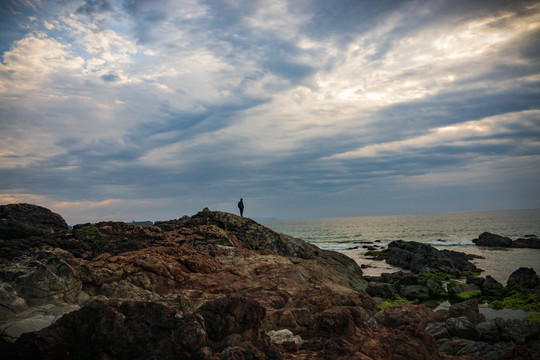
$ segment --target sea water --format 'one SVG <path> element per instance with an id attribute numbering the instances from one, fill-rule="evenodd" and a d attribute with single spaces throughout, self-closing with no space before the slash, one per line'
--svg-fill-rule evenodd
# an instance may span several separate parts
<path id="1" fill-rule="evenodd" d="M 530 267 L 540 274 L 540 249 L 508 249 L 477 247 L 472 241 L 485 231 L 515 239 L 529 235 L 540 235 L 540 209 L 523 210 L 469 212 L 411 215 L 372 216 L 337 218 L 272 221 L 262 223 L 278 232 L 302 239 L 323 249 L 339 251 L 354 259 L 358 263 L 365 266 L 364 275 L 379 275 L 384 272 L 392 272 L 400 270 L 381 261 L 375 261 L 366 256 L 368 246 L 386 247 L 393 240 L 415 241 L 431 245 L 438 249 L 448 249 L 482 257 L 472 261 L 477 267 L 483 270 L 481 276 L 490 275 L 505 285 L 510 274 L 520 267 Z"/>

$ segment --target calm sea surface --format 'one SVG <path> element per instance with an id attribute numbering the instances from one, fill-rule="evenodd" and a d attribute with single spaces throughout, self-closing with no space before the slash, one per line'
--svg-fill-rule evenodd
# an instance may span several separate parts
<path id="1" fill-rule="evenodd" d="M 415 215 L 377 216 L 277 221 L 270 221 L 262 223 L 278 232 L 303 239 L 322 248 L 342 252 L 362 264 L 370 266 L 363 271 L 367 275 L 377 275 L 383 272 L 391 272 L 399 270 L 383 262 L 371 260 L 365 257 L 366 250 L 364 246 L 375 245 L 385 248 L 392 240 L 416 241 L 432 245 L 440 249 L 444 248 L 485 257 L 472 262 L 484 271 L 481 276 L 491 275 L 504 284 L 512 272 L 520 267 L 530 267 L 540 274 L 540 250 L 532 249 L 494 249 L 478 247 L 471 242 L 485 231 L 515 239 L 533 234 L 540 235 L 540 209 L 524 210 L 469 212 Z"/>

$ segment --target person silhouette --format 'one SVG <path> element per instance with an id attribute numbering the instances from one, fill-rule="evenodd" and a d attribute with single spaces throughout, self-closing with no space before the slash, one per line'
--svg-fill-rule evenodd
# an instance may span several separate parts
<path id="1" fill-rule="evenodd" d="M 238 203 L 238 207 L 240 211 L 240 214 L 243 218 L 243 214 L 244 206 L 243 199 L 242 197 Z"/>

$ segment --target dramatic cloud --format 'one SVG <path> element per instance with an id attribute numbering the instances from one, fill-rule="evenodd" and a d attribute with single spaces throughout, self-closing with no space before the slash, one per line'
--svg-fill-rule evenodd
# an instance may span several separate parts
<path id="1" fill-rule="evenodd" d="M 47 206 L 62 214 L 71 223 L 104 220 L 161 220 L 194 213 L 205 207 L 233 212 L 239 197 L 245 198 L 247 217 L 298 218 L 540 207 L 540 65 L 540 5 L 535 1 L 285 1 L 150 0 L 10 1 L 0 5 L 0 51 L 0 203 L 29 202 Z"/>

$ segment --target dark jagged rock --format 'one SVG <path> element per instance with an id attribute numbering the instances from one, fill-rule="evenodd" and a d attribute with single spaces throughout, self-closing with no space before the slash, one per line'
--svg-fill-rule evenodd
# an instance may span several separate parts
<path id="1" fill-rule="evenodd" d="M 204 326 L 204 322 L 200 316 L 189 316 L 182 319 L 176 318 L 174 310 L 158 304 L 127 301 L 121 304 L 108 302 L 93 302 L 78 311 L 66 315 L 49 327 L 40 331 L 23 335 L 15 344 L 19 354 L 11 359 L 57 359 L 67 357 L 77 359 L 91 359 L 106 358 L 125 359 L 148 358 L 175 358 L 179 356 L 188 359 L 200 357 L 205 359 L 203 350 L 207 341 L 207 335 Z"/>
<path id="2" fill-rule="evenodd" d="M 478 246 L 501 247 L 512 247 L 512 240 L 509 238 L 487 232 L 483 232 L 485 233 L 480 234 L 478 238 L 472 241 Z"/>
<path id="3" fill-rule="evenodd" d="M 505 359 L 537 359 L 540 354 L 537 348 L 539 337 L 540 324 L 524 320 L 505 320 L 498 318 L 487 321 L 479 314 L 477 301 L 472 299 L 463 303 L 453 305 L 449 310 L 445 321 L 431 322 L 424 329 L 429 333 L 441 344 L 439 350 L 447 354 L 455 356 L 470 356 L 481 358 L 498 360 Z"/>
<path id="4" fill-rule="evenodd" d="M 367 290 L 368 293 L 373 297 L 377 297 L 387 299 L 391 299 L 395 297 L 396 292 L 394 288 L 391 284 L 387 283 L 371 281 L 368 285 Z"/>
<path id="5" fill-rule="evenodd" d="M 486 322 L 486 317 L 479 312 L 478 304 L 478 300 L 473 298 L 473 299 L 468 300 L 460 303 L 454 304 L 450 307 L 448 313 L 448 317 L 452 317 L 456 318 L 459 317 L 465 317 L 474 324 L 477 325 L 482 322 Z"/>
<path id="6" fill-rule="evenodd" d="M 517 248 L 525 248 L 540 249 L 540 240 L 538 237 L 534 236 L 528 236 L 530 237 L 520 238 L 512 242 L 512 247 Z"/>
<path id="7" fill-rule="evenodd" d="M 16 204 L 0 205 L 0 239 L 24 239 L 33 236 L 38 236 L 51 234 L 68 228 L 67 224 L 61 216 L 43 207 L 35 205 L 22 203 L 23 204 Z"/>
<path id="8" fill-rule="evenodd" d="M 520 238 L 514 241 L 507 237 L 487 232 L 483 232 L 477 239 L 472 240 L 477 246 L 496 247 L 500 247 L 504 248 L 508 247 L 517 248 L 525 248 L 540 249 L 540 239 L 535 235 L 527 235 L 523 238 Z"/>
<path id="9" fill-rule="evenodd" d="M 487 274 L 486 278 L 473 276 L 468 276 L 465 283 L 476 286 L 477 288 L 481 290 L 482 295 L 488 298 L 492 298 L 497 299 L 501 297 L 505 292 L 504 286 L 491 276 Z"/>
<path id="10" fill-rule="evenodd" d="M 92 259 L 104 253 L 115 255 L 126 252 L 139 250 L 155 245 L 166 245 L 165 236 L 160 228 L 152 226 L 129 225 L 122 222 L 102 222 L 95 224 L 83 224 L 75 225 L 72 230 L 65 229 L 53 234 L 47 233 L 40 237 L 32 237 L 25 239 L 10 239 L 0 243 L 0 263 L 18 257 L 28 254 L 29 250 L 46 246 L 63 249 L 78 257 L 83 257 Z"/>
<path id="11" fill-rule="evenodd" d="M 380 277 L 372 278 L 366 277 L 369 283 L 367 292 L 371 295 L 384 298 L 391 299 L 397 294 L 410 300 L 427 300 L 428 298 L 435 299 L 445 296 L 445 291 L 441 281 L 423 277 L 413 273 L 408 273 L 401 271 L 393 273 L 383 273 Z"/>
<path id="12" fill-rule="evenodd" d="M 520 287 L 524 289 L 532 289 L 540 286 L 540 279 L 534 270 L 535 269 L 521 267 L 510 275 L 507 282 L 510 286 L 510 284 L 515 284 Z"/>
<path id="13" fill-rule="evenodd" d="M 398 240 L 391 242 L 388 246 L 388 250 L 386 256 L 386 260 L 389 264 L 410 270 L 415 273 L 446 273 L 458 276 L 468 273 L 472 273 L 481 271 L 469 261 L 473 257 L 463 253 L 447 250 L 438 250 L 429 245 L 411 241 Z"/>

